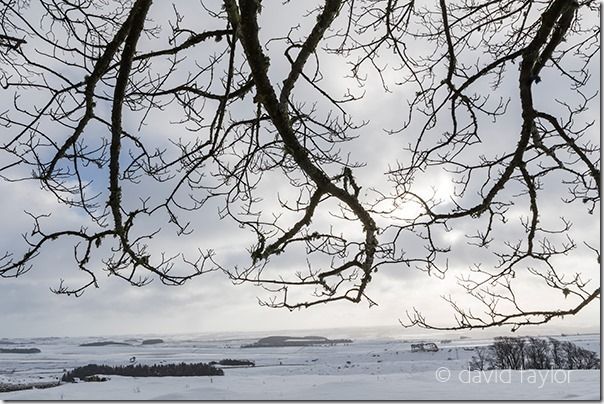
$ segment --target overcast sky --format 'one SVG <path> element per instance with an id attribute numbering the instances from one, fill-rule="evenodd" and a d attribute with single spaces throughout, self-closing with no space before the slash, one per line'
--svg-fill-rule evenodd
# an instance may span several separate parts
<path id="1" fill-rule="evenodd" d="M 18 279 L 0 279 L 0 337 L 61 336 L 154 333 L 176 333 L 329 328 L 338 327 L 396 326 L 407 310 L 418 307 L 435 323 L 453 325 L 452 311 L 439 298 L 444 295 L 457 296 L 463 302 L 468 302 L 454 279 L 477 260 L 482 252 L 464 245 L 464 233 L 471 230 L 462 226 L 436 236 L 455 247 L 447 276 L 444 280 L 401 264 L 380 268 L 368 288 L 368 294 L 378 305 L 370 308 L 367 302 L 356 304 L 339 302 L 291 312 L 283 309 L 269 309 L 258 304 L 258 298 L 267 298 L 268 292 L 252 284 L 233 285 L 226 275 L 218 271 L 194 279 L 180 287 L 167 287 L 156 281 L 142 288 L 135 288 L 118 279 L 99 274 L 99 289 L 90 288 L 79 298 L 55 295 L 49 289 L 58 286 L 60 278 L 74 283 L 82 280 L 73 264 L 73 243 L 59 240 L 48 246 L 36 260 L 32 270 Z M 357 121 L 369 120 L 370 124 L 362 130 L 358 139 L 346 146 L 353 160 L 365 162 L 366 166 L 356 172 L 359 184 L 365 189 L 385 183 L 383 174 L 391 164 L 406 157 L 401 148 L 413 138 L 413 130 L 392 137 L 382 130 L 401 127 L 409 89 L 393 86 L 388 94 L 376 82 L 359 89 L 354 80 L 344 78 L 348 73 L 345 59 L 327 58 L 322 65 L 325 87 L 340 97 L 349 89 L 366 97 L 345 107 Z M 48 224 L 53 228 L 76 228 L 87 222 L 82 212 L 59 205 L 54 196 L 40 189 L 39 184 L 33 181 L 11 182 L 0 180 L 0 250 L 22 254 L 26 249 L 20 234 L 31 230 L 31 219 L 24 211 L 54 214 Z M 163 228 L 151 245 L 163 250 L 193 254 L 198 248 L 215 250 L 219 261 L 226 266 L 249 262 L 248 249 L 254 240 L 253 236 L 233 223 L 218 220 L 217 205 L 211 205 L 189 217 L 196 229 L 191 235 L 177 238 L 176 231 L 161 218 L 140 224 L 142 228 Z M 540 192 L 542 215 L 556 218 L 562 213 L 574 221 L 573 236 L 581 243 L 599 244 L 599 210 L 589 216 L 580 204 L 566 205 L 559 202 L 567 187 L 555 184 Z M 484 143 L 472 150 L 477 155 L 515 146 L 520 124 L 517 101 L 513 99 L 508 115 L 488 129 Z M 168 108 L 162 113 L 151 116 L 143 129 L 145 140 L 161 143 L 169 136 L 179 138 L 182 128 L 173 124 L 179 113 Z M 560 267 L 571 272 L 581 272 L 594 283 L 599 282 L 599 268 L 591 251 L 581 244 L 576 251 L 558 261 Z M 591 331 L 599 329 L 599 300 L 574 317 L 553 321 L 549 329 Z M 455 189 L 449 173 L 435 171 L 415 185 L 418 193 L 434 192 L 445 201 Z M 261 20 L 272 22 L 261 30 L 263 38 L 285 35 L 290 27 L 282 9 L 266 7 Z M 543 76 L 543 83 L 536 88 L 536 102 L 545 108 L 557 108 L 554 98 L 559 94 L 555 84 L 560 78 L 554 74 Z M 520 291 L 528 304 L 541 304 L 557 299 L 564 305 L 564 298 L 535 283 L 524 285 Z M 290 271 L 306 264 L 304 255 L 295 252 L 273 259 L 273 270 Z M 126 204 L 144 194 L 163 194 L 167 189 L 157 184 L 145 184 L 125 191 Z M 156 1 L 151 10 L 153 21 L 166 27 L 167 18 L 173 18 L 171 2 Z M 271 56 L 271 75 L 281 78 L 286 60 L 276 51 Z M 187 2 L 178 5 L 185 16 L 185 23 L 202 26 L 208 18 L 197 21 L 190 14 L 200 12 L 197 5 L 187 12 Z M 511 70 L 511 78 L 499 91 L 501 95 L 514 97 L 517 91 L 516 70 Z M 275 189 L 287 188 L 287 184 L 271 183 L 267 186 L 266 202 L 276 204 Z M 296 22 L 304 10 L 299 5 L 289 5 L 284 8 Z M 317 226 L 330 224 L 330 211 L 321 211 L 316 218 Z M 591 82 L 595 90 L 599 87 L 599 67 L 594 63 Z M 0 98 L 2 111 L 11 109 L 12 95 Z M 512 227 L 502 227 L 496 237 L 514 237 Z M 594 142 L 599 143 L 599 129 L 597 125 L 588 132 Z M 315 97 L 309 89 L 299 88 L 296 97 Z M 36 104 L 36 96 L 29 92 L 20 102 Z M 521 213 L 511 212 L 511 225 L 519 225 Z M 592 104 L 594 109 L 586 115 L 599 121 L 597 104 Z M 0 152 L 0 167 L 12 160 Z M 129 127 L 136 128 L 138 120 L 127 116 Z M 208 22 L 206 29 L 222 29 L 222 25 Z M 62 140 L 66 135 L 52 129 L 52 135 Z M 389 79 L 396 83 L 396 71 L 388 71 Z M 99 191 L 106 186 L 95 173 Z M 25 47 L 24 52 L 33 56 L 35 50 Z M 378 80 L 373 73 L 367 72 L 369 80 Z M 413 213 L 413 207 L 408 205 L 406 213 Z M 1 141 L 10 137 L 7 129 Z M 35 9 L 28 15 L 35 20 Z M 483 84 L 485 93 L 489 91 L 488 84 Z M 309 25 L 307 18 L 300 29 Z"/>

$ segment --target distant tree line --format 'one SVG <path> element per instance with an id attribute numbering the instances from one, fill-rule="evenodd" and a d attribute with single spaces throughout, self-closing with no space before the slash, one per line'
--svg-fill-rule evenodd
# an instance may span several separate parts
<path id="1" fill-rule="evenodd" d="M 57 381 L 50 382 L 28 383 L 15 383 L 17 384 L 9 383 L 0 383 L 0 393 L 3 393 L 16 391 L 38 389 L 44 389 L 58 386 L 60 383 Z"/>
<path id="2" fill-rule="evenodd" d="M 571 342 L 558 340 L 553 338 L 517 337 L 496 337 L 492 345 L 485 347 L 476 347 L 476 353 L 469 363 L 470 370 L 513 369 L 600 369 L 600 360 L 595 352 L 582 348 Z"/>
<path id="3" fill-rule="evenodd" d="M 123 342 L 111 341 L 95 341 L 97 342 L 83 343 L 78 346 L 85 347 L 97 347 L 113 345 L 122 345 L 127 346 L 131 345 L 131 344 Z"/>
<path id="4" fill-rule="evenodd" d="M 164 340 L 159 338 L 155 338 L 157 339 L 147 339 L 142 341 L 142 345 L 151 345 L 164 343 Z"/>
<path id="5" fill-rule="evenodd" d="M 188 364 L 183 362 L 179 364 L 151 365 L 142 365 L 114 366 L 90 364 L 82 367 L 78 367 L 64 374 L 61 380 L 64 382 L 75 382 L 75 378 L 83 380 L 92 375 L 114 375 L 123 376 L 146 377 L 181 376 L 220 376 L 224 375 L 223 370 L 206 363 L 194 363 Z"/>
<path id="6" fill-rule="evenodd" d="M 0 353 L 19 354 L 25 354 L 40 353 L 41 351 L 40 349 L 36 348 L 0 348 Z"/>
<path id="7" fill-rule="evenodd" d="M 255 366 L 255 362 L 245 359 L 242 360 L 238 359 L 225 359 L 218 361 L 219 362 L 213 361 L 209 362 L 209 365 L 215 365 L 217 364 L 225 366 L 249 366 L 253 367 Z"/>

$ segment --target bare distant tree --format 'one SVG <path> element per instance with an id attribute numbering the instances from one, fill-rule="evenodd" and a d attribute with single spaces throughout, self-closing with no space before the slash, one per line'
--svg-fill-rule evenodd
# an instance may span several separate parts
<path id="1" fill-rule="evenodd" d="M 493 344 L 494 358 L 496 367 L 502 369 L 523 369 L 525 362 L 525 356 L 526 342 L 524 338 L 504 337 L 496 337 Z"/>
<path id="2" fill-rule="evenodd" d="M 584 349 L 569 341 L 562 341 L 560 344 L 561 349 L 564 354 L 566 369 L 600 369 L 600 360 L 595 352 Z"/>
<path id="3" fill-rule="evenodd" d="M 493 367 L 495 362 L 495 358 L 493 354 L 494 351 L 492 346 L 478 346 L 474 349 L 476 354 L 472 356 L 472 357 L 469 363 L 469 370 L 478 370 L 482 371 L 487 370 L 491 370 Z"/>
<path id="4" fill-rule="evenodd" d="M 550 362 L 549 354 L 550 348 L 550 344 L 548 340 L 534 337 L 527 337 L 525 360 L 525 368 L 530 369 L 549 369 L 553 366 Z"/>
<path id="5" fill-rule="evenodd" d="M 456 314 L 456 323 L 436 327 L 415 309 L 406 324 L 448 329 L 533 324 L 576 313 L 599 297 L 598 272 L 561 269 L 558 259 L 591 249 L 599 262 L 598 246 L 583 242 L 562 211 L 552 218 L 548 203 L 588 215 L 599 212 L 600 184 L 598 130 L 589 114 L 597 110 L 598 79 L 590 72 L 599 58 L 599 4 L 595 1 L 501 1 L 328 0 L 313 3 L 302 16 L 290 1 L 280 5 L 254 0 L 175 4 L 170 13 L 152 13 L 166 4 L 149 0 L 117 1 L 1 0 L 0 79 L 3 88 L 2 125 L 0 176 L 6 181 L 34 181 L 62 204 L 78 209 L 87 216 L 80 226 L 46 230 L 47 215 L 32 215 L 34 229 L 24 237 L 29 248 L 21 257 L 8 252 L 0 262 L 0 276 L 18 277 L 31 269 L 39 253 L 56 239 L 74 239 L 74 263 L 90 277 L 87 283 L 71 287 L 62 282 L 55 292 L 78 295 L 96 283 L 100 270 L 90 263 L 102 261 L 102 270 L 140 287 L 155 278 L 175 286 L 211 270 L 223 269 L 233 281 L 258 283 L 274 293 L 264 304 L 292 309 L 341 300 L 374 304 L 366 289 L 380 267 L 415 267 L 437 276 L 444 275 L 457 249 L 476 251 L 477 263 L 458 278 L 463 289 L 483 307 L 472 312 L 448 297 Z M 213 215 L 218 205 L 220 217 L 255 234 L 247 267 L 224 266 L 210 246 L 201 246 L 197 257 L 149 251 L 149 242 L 160 230 L 148 231 L 144 223 L 167 221 L 183 236 L 200 226 L 188 218 Z M 363 88 L 379 86 L 387 94 L 402 86 L 405 104 L 384 112 L 400 121 L 383 129 L 400 141 L 400 153 L 384 174 L 388 184 L 361 183 L 364 151 L 354 149 L 355 139 L 374 136 L 367 121 L 357 119 L 351 106 L 372 102 L 364 97 Z M 535 279 L 533 292 L 556 289 L 560 295 L 544 308 L 526 307 L 516 287 L 528 277 Z M 436 172 L 447 172 L 455 188 L 445 199 L 417 191 Z M 153 128 L 145 124 L 161 113 L 174 129 L 159 141 L 149 139 Z M 278 255 L 301 252 L 307 256 L 292 269 L 273 268 L 269 262 Z M 338 75 L 357 83 L 359 87 L 335 95 L 327 80 Z M 444 244 L 438 235 L 458 228 L 466 237 L 462 246 Z M 285 26 L 286 36 L 271 36 L 270 26 Z M 279 16 L 265 17 L 275 7 L 294 10 Z M 275 194 L 275 183 L 281 186 L 278 203 L 266 204 Z M 510 123 L 506 133 L 494 132 L 502 120 Z M 350 65 L 344 72 L 335 61 Z"/>

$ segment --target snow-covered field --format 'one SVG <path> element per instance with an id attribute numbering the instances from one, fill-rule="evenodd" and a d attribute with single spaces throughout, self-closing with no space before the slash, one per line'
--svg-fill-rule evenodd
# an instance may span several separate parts
<path id="1" fill-rule="evenodd" d="M 177 400 L 181 399 L 196 400 L 242 399 L 279 400 L 287 399 L 398 400 L 437 399 L 600 399 L 600 371 L 507 371 L 469 372 L 466 367 L 475 346 L 489 344 L 491 340 L 457 339 L 447 343 L 434 339 L 441 349 L 437 352 L 411 352 L 411 342 L 398 339 L 357 339 L 352 344 L 331 346 L 263 348 L 239 348 L 255 339 L 207 339 L 191 337 L 162 337 L 166 342 L 158 345 L 140 345 L 142 338 L 115 337 L 110 339 L 133 344 L 129 346 L 79 347 L 79 343 L 100 340 L 96 338 L 57 338 L 10 340 L 18 344 L 9 347 L 39 347 L 43 352 L 36 354 L 0 354 L 0 383 L 27 383 L 55 380 L 66 370 L 89 363 L 119 365 L 129 364 L 131 360 L 143 364 L 184 362 L 206 362 L 228 358 L 254 360 L 255 368 L 225 368 L 225 375 L 213 377 L 181 377 L 141 378 L 111 376 L 108 382 L 67 384 L 47 389 L 0 393 L 0 400 Z M 600 352 L 599 334 L 559 338 L 571 340 L 584 348 Z"/>

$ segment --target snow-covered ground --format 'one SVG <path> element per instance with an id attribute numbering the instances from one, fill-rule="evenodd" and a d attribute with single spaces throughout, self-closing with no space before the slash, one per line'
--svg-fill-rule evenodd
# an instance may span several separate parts
<path id="1" fill-rule="evenodd" d="M 466 339 L 443 343 L 434 339 L 441 349 L 437 352 L 411 352 L 411 341 L 404 342 L 400 339 L 377 339 L 357 340 L 352 344 L 332 346 L 261 348 L 240 349 L 241 344 L 250 343 L 253 339 L 204 340 L 200 338 L 164 337 L 165 343 L 157 345 L 140 345 L 141 339 L 114 338 L 110 340 L 130 342 L 131 346 L 80 347 L 80 343 L 99 339 L 71 338 L 11 340 L 18 343 L 12 347 L 38 347 L 43 351 L 38 354 L 0 354 L 0 383 L 28 383 L 55 380 L 66 370 L 89 363 L 119 365 L 129 364 L 131 360 L 144 364 L 182 362 L 206 362 L 228 358 L 254 360 L 255 368 L 225 368 L 225 375 L 213 377 L 186 377 L 138 378 L 111 376 L 108 382 L 67 384 L 54 388 L 0 393 L 0 400 L 180 400 L 256 399 L 265 400 L 298 399 L 302 400 L 321 399 L 365 400 L 472 399 L 600 399 L 600 371 L 509 371 L 469 372 L 466 367 L 475 346 L 490 344 L 489 340 Z M 570 340 L 588 349 L 600 352 L 599 334 L 559 338 Z"/>

